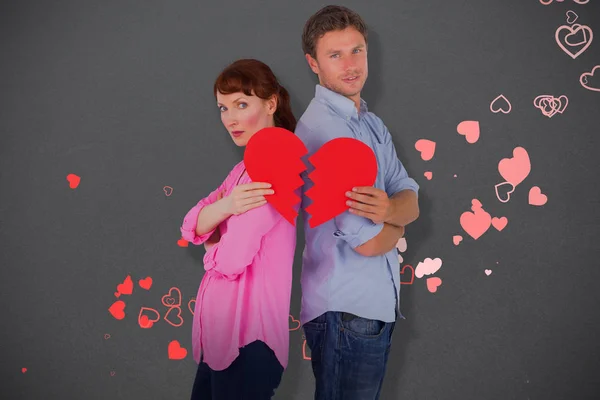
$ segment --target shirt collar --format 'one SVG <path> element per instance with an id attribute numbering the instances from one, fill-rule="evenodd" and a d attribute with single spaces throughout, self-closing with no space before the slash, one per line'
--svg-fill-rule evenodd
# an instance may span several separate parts
<path id="1" fill-rule="evenodd" d="M 334 111 L 344 119 L 357 118 L 364 113 L 368 112 L 366 100 L 360 99 L 360 115 L 357 111 L 354 101 L 317 83 L 315 91 L 315 98 L 326 103 L 331 106 Z"/>

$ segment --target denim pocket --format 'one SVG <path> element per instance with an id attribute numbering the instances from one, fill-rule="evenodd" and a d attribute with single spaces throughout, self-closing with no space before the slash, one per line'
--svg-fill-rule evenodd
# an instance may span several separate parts
<path id="1" fill-rule="evenodd" d="M 376 338 L 380 337 L 383 333 L 386 325 L 384 321 L 368 319 L 356 316 L 353 318 L 345 321 L 344 314 L 342 314 L 342 320 L 341 324 L 345 331 L 358 336 L 368 338 Z"/>

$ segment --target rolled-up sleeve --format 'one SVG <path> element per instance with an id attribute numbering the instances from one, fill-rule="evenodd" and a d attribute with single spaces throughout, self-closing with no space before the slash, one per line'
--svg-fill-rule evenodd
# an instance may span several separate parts
<path id="1" fill-rule="evenodd" d="M 230 217 L 227 232 L 223 234 L 219 241 L 207 251 L 204 257 L 204 268 L 208 271 L 212 270 L 229 280 L 235 280 L 251 264 L 261 248 L 263 238 L 277 223 L 282 222 L 288 223 L 275 209 L 272 205 L 268 204 L 252 209 L 242 214 Z"/>
<path id="2" fill-rule="evenodd" d="M 383 223 L 376 224 L 367 218 L 352 214 L 348 211 L 345 211 L 334 218 L 334 222 L 337 229 L 334 233 L 334 236 L 347 242 L 353 249 L 369 241 L 379 234 L 383 228 Z"/>
<path id="3" fill-rule="evenodd" d="M 220 186 L 206 197 L 199 201 L 196 206 L 189 210 L 185 216 L 182 224 L 180 228 L 182 238 L 195 245 L 200 245 L 206 242 L 214 232 L 218 225 L 213 229 L 205 234 L 199 235 L 196 234 L 196 228 L 199 214 L 203 208 L 216 202 L 217 200 L 218 193 L 226 188 L 227 178 Z"/>
<path id="4" fill-rule="evenodd" d="M 410 178 L 402 163 L 399 159 L 394 145 L 392 141 L 391 135 L 384 124 L 384 148 L 386 151 L 384 158 L 384 165 L 385 176 L 384 174 L 386 192 L 389 197 L 403 190 L 413 190 L 418 196 L 419 186 L 414 179 Z"/>

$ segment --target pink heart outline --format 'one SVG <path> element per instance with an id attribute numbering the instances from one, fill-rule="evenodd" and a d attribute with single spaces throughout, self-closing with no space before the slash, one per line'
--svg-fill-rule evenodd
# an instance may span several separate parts
<path id="1" fill-rule="evenodd" d="M 572 24 L 576 22 L 578 18 L 578 16 L 574 11 L 570 10 L 566 11 L 567 23 Z M 573 17 L 575 18 L 571 21 L 570 18 Z"/>
<path id="2" fill-rule="evenodd" d="M 497 197 L 500 202 L 505 203 L 509 201 L 510 199 L 510 194 L 514 192 L 515 188 L 516 187 L 509 182 L 503 182 L 496 185 L 495 186 L 495 192 Z M 498 187 L 505 185 L 507 185 L 507 184 L 512 186 L 512 190 L 508 191 L 506 200 L 502 199 L 498 191 Z"/>
<path id="3" fill-rule="evenodd" d="M 591 77 L 593 77 L 596 70 L 600 68 L 600 65 L 596 65 L 592 70 L 591 72 L 585 72 L 581 75 L 579 80 L 581 85 L 586 89 L 593 91 L 595 91 L 600 92 L 600 88 L 595 88 L 587 85 L 589 83 L 586 78 L 584 82 L 584 78 Z"/>
<path id="4" fill-rule="evenodd" d="M 502 112 L 503 114 L 507 114 L 511 112 L 512 108 L 512 106 L 509 100 L 502 94 L 498 96 L 491 102 L 490 107 L 490 111 L 494 113 Z M 496 102 L 502 100 L 504 100 L 507 104 L 509 109 L 505 111 L 501 106 L 496 109 L 495 106 Z"/>
<path id="5" fill-rule="evenodd" d="M 570 25 L 562 25 L 556 30 L 555 35 L 555 39 L 560 48 L 573 59 L 575 59 L 587 49 L 591 45 L 593 38 L 593 31 L 588 26 L 584 25 L 576 24 Z M 583 35 L 586 39 L 585 45 L 576 53 L 572 52 L 563 45 L 560 39 L 560 32 L 566 29 L 571 32 L 565 36 L 565 42 L 570 46 L 574 46 L 566 41 L 566 37 L 576 34 L 580 30 L 585 30 L 589 31 L 589 40 L 587 40 L 587 36 Z"/>

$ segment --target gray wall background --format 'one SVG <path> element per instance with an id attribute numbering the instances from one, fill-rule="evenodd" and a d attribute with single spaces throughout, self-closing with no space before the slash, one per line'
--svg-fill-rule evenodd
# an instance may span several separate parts
<path id="1" fill-rule="evenodd" d="M 221 1 L 4 1 L 0 6 L 0 300 L 3 305 L 0 369 L 3 399 L 188 399 L 196 368 L 191 356 L 191 314 L 185 305 L 195 296 L 202 274 L 203 247 L 178 247 L 179 225 L 186 211 L 217 186 L 242 156 L 221 125 L 211 87 L 221 69 L 237 58 L 253 57 L 268 63 L 291 93 L 294 112 L 299 118 L 313 95 L 316 79 L 303 59 L 300 37 L 305 20 L 327 2 L 314 1 Z M 428 292 L 424 278 L 402 287 L 402 311 L 408 319 L 398 323 L 382 399 L 591 399 L 599 396 L 598 289 L 599 186 L 597 182 L 600 93 L 583 88 L 578 77 L 600 63 L 600 3 L 594 0 L 582 6 L 571 0 L 544 5 L 537 1 L 493 1 L 401 0 L 342 3 L 358 11 L 370 26 L 370 75 L 362 96 L 389 127 L 401 160 L 421 186 L 421 218 L 407 228 L 408 249 L 403 264 L 416 265 L 427 257 L 443 259 L 443 266 L 435 275 L 444 281 L 436 293 Z M 290 362 L 275 399 L 312 399 L 314 381 L 309 361 L 302 359 L 302 330 L 290 331 Z M 519 145 L 528 150 L 533 170 L 507 203 L 497 201 L 493 186 L 502 181 L 496 166 Z M 571 9 L 598 35 L 584 53 L 574 60 L 559 48 L 553 35 Z M 172 287 L 181 289 L 183 326 L 176 328 L 161 320 L 150 329 L 140 329 L 136 318 L 142 305 L 166 314 L 160 298 Z M 475 241 L 460 228 L 459 218 L 475 197 L 492 216 L 507 216 L 509 223 L 501 233 L 493 228 Z M 117 285 L 129 274 L 136 285 L 131 296 L 124 296 L 127 316 L 119 322 L 108 313 Z M 565 112 L 548 119 L 532 103 L 539 94 L 566 95 L 570 101 Z M 300 257 L 304 242 L 299 231 L 291 314 L 298 319 L 300 303 Z M 462 120 L 479 120 L 482 138 L 471 146 L 455 130 Z M 437 142 L 436 156 L 423 162 L 413 144 L 423 137 Z M 548 197 L 548 204 L 537 208 L 527 203 L 528 189 L 536 184 Z M 511 114 L 490 113 L 490 102 L 502 93 L 512 102 Z M 168 360 L 167 345 L 177 339 L 189 354 L 184 360 Z M 82 177 L 78 189 L 70 189 L 65 178 L 72 172 Z M 136 282 L 150 275 L 155 282 L 148 292 Z M 456 233 L 465 238 L 458 247 L 451 242 Z M 164 185 L 174 188 L 170 197 L 163 193 Z M 599 69 L 593 84 L 600 89 Z M 431 182 L 422 174 L 433 170 Z"/>

